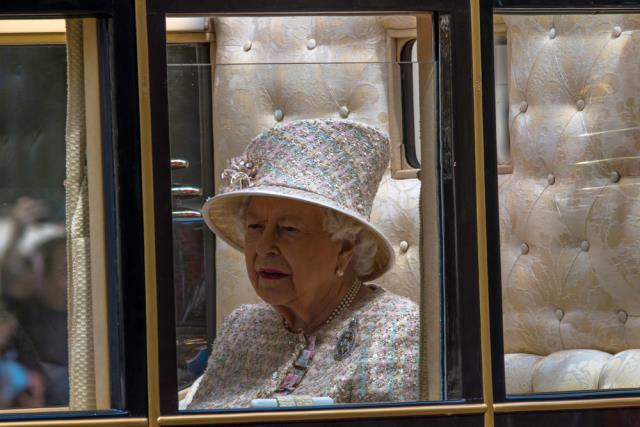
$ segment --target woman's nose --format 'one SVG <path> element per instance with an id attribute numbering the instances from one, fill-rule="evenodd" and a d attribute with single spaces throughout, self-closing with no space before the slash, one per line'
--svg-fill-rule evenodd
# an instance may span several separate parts
<path id="1" fill-rule="evenodd" d="M 275 231 L 268 226 L 263 232 L 258 240 L 256 247 L 256 251 L 258 255 L 263 256 L 279 254 L 279 251 L 276 244 L 276 235 Z"/>

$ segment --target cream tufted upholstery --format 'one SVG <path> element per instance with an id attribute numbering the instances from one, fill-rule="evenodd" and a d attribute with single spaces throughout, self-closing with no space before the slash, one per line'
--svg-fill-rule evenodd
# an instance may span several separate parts
<path id="1" fill-rule="evenodd" d="M 513 174 L 500 176 L 499 186 L 506 384 L 508 393 L 640 387 L 640 157 L 640 17 L 636 15 L 567 16 L 513 16 L 505 18 L 508 28 L 510 138 Z"/>
<path id="2" fill-rule="evenodd" d="M 239 154 L 252 137 L 278 123 L 303 118 L 326 117 L 343 117 L 375 125 L 386 131 L 389 127 L 390 113 L 387 84 L 392 65 L 384 64 L 387 60 L 385 26 L 415 28 L 415 17 L 319 17 L 232 18 L 214 18 L 217 48 L 214 87 L 214 131 L 216 188 L 219 188 L 219 175 L 227 159 Z M 418 301 L 420 276 L 419 253 L 419 208 L 420 182 L 415 179 L 396 181 L 386 173 L 373 208 L 372 219 L 390 239 L 396 249 L 397 267 L 376 282 L 397 293 Z M 257 301 L 246 275 L 243 256 L 218 239 L 216 259 L 217 307 L 217 325 L 239 304 Z"/>

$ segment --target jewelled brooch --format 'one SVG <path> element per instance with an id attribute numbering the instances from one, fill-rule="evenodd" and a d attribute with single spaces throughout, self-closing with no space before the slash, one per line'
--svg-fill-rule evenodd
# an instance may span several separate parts
<path id="1" fill-rule="evenodd" d="M 251 186 L 255 179 L 260 166 L 242 155 L 233 158 L 228 161 L 226 166 L 221 175 L 221 179 L 225 188 L 225 192 L 229 191 L 238 190 Z"/>
<path id="2" fill-rule="evenodd" d="M 352 351 L 355 346 L 357 335 L 358 322 L 356 318 L 353 318 L 350 322 L 346 330 L 342 332 L 338 340 L 335 351 L 334 356 L 334 360 L 339 361 L 344 359 L 351 354 Z"/>

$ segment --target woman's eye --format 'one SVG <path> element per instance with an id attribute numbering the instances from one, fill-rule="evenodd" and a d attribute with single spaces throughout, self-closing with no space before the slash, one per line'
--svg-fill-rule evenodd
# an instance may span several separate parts
<path id="1" fill-rule="evenodd" d="M 283 226 L 281 227 L 280 227 L 283 232 L 290 234 L 295 234 L 299 232 L 300 231 L 296 228 L 291 226 Z"/>
<path id="2" fill-rule="evenodd" d="M 260 224 L 248 224 L 247 226 L 248 230 L 254 231 L 259 230 L 260 230 L 264 227 Z"/>

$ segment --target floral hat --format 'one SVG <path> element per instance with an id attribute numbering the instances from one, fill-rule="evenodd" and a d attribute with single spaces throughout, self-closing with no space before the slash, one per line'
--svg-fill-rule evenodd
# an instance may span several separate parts
<path id="1" fill-rule="evenodd" d="M 243 250 L 244 236 L 237 226 L 237 217 L 245 199 L 252 196 L 270 196 L 302 201 L 334 210 L 358 221 L 378 244 L 372 272 L 361 280 L 372 280 L 384 274 L 394 263 L 394 255 L 390 242 L 370 221 L 371 209 L 382 175 L 389 162 L 389 138 L 375 127 L 348 120 L 322 119 L 294 121 L 274 127 L 254 138 L 241 155 L 230 160 L 222 175 L 224 186 L 223 193 L 211 198 L 203 205 L 202 214 L 207 225 L 221 238 L 238 250 Z"/>

